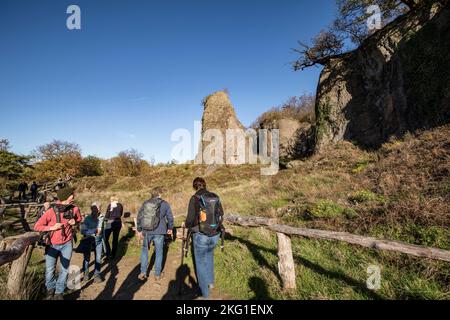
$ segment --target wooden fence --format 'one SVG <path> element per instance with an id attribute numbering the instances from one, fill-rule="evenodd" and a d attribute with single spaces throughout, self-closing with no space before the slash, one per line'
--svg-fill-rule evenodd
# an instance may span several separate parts
<path id="1" fill-rule="evenodd" d="M 30 258 L 36 243 L 40 239 L 40 234 L 36 232 L 32 232 L 27 219 L 33 219 L 42 206 L 38 204 L 11 204 L 7 205 L 0 205 L 0 214 L 0 266 L 9 263 L 11 263 L 7 284 L 7 292 L 10 297 L 19 297 L 23 287 L 23 281 Z M 18 222 L 20 222 L 25 233 L 17 236 L 3 238 L 3 229 Z M 11 209 L 17 207 L 20 211 L 20 216 L 19 220 L 4 222 L 4 216 L 7 209 Z"/>
<path id="2" fill-rule="evenodd" d="M 225 222 L 232 224 L 247 227 L 264 227 L 272 231 L 276 232 L 277 238 L 279 263 L 278 264 L 278 269 L 285 289 L 296 289 L 296 284 L 295 269 L 290 236 L 299 236 L 318 239 L 339 241 L 361 246 L 374 249 L 392 251 L 419 257 L 450 262 L 450 251 L 434 248 L 409 244 L 397 241 L 377 239 L 378 238 L 368 237 L 347 233 L 304 228 L 298 228 L 290 226 L 278 224 L 276 219 L 260 217 L 229 215 L 225 215 Z"/>

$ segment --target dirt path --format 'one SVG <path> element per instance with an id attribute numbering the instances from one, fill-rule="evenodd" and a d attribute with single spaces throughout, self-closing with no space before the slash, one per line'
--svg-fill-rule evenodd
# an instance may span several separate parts
<path id="1" fill-rule="evenodd" d="M 146 281 L 141 281 L 137 278 L 140 272 L 140 264 L 139 257 L 129 256 L 118 257 L 115 263 L 104 263 L 102 267 L 102 273 L 104 277 L 104 281 L 98 284 L 94 283 L 92 278 L 88 283 L 82 283 L 82 289 L 68 294 L 67 299 L 82 300 L 188 300 L 197 299 L 199 291 L 194 272 L 186 265 L 180 268 L 181 258 L 175 247 L 168 248 L 164 265 L 163 276 L 159 282 L 155 282 L 151 275 Z M 212 290 L 211 299 L 218 300 L 231 299 L 231 297 L 220 293 L 216 290 Z M 71 264 L 81 267 L 82 263 L 82 254 L 74 253 Z M 150 260 L 149 271 L 153 265 L 153 259 Z M 182 294 L 179 295 L 180 282 L 182 287 Z M 93 274 L 93 266 L 91 262 L 90 272 Z M 153 247 L 149 253 L 153 255 Z"/>

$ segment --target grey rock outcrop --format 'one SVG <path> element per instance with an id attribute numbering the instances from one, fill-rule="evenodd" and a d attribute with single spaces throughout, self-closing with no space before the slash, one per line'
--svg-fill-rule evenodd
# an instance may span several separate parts
<path id="1" fill-rule="evenodd" d="M 450 11 L 448 1 L 442 3 L 434 2 L 404 15 L 370 37 L 357 50 L 331 59 L 322 72 L 318 86 L 316 108 L 317 122 L 315 132 L 316 150 L 320 151 L 324 146 L 343 140 L 348 140 L 366 147 L 377 148 L 393 135 L 400 136 L 406 132 L 421 128 L 428 128 L 450 122 Z"/>

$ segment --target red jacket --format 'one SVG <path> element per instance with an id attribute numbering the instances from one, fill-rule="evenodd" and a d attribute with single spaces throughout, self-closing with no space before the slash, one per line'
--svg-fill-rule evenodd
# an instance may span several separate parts
<path id="1" fill-rule="evenodd" d="M 69 225 L 67 220 L 63 217 L 63 212 L 60 212 L 59 214 L 61 218 L 60 220 L 63 225 L 64 235 L 62 229 L 57 230 L 50 233 L 51 244 L 57 245 L 64 244 L 72 240 L 73 236 L 73 228 Z M 48 232 L 52 226 L 53 226 L 57 223 L 56 214 L 52 207 L 41 216 L 34 226 L 34 230 L 38 232 Z M 78 223 L 80 223 L 82 219 L 79 208 L 75 206 L 73 210 L 74 220 Z"/>

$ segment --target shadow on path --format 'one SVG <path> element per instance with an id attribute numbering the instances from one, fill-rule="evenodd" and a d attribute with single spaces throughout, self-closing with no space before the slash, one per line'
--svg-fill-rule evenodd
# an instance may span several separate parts
<path id="1" fill-rule="evenodd" d="M 126 235 L 121 238 L 118 245 L 118 253 L 115 259 L 107 262 L 107 266 L 102 273 L 106 279 L 108 274 L 110 275 L 106 281 L 104 290 L 101 292 L 99 294 L 95 300 L 109 300 L 113 299 L 113 295 L 116 287 L 119 270 L 117 266 L 121 260 L 125 255 L 127 251 L 129 242 L 134 236 L 134 231 L 129 227 Z"/>
<path id="2" fill-rule="evenodd" d="M 170 281 L 167 292 L 162 298 L 162 300 L 192 300 L 197 298 L 200 294 L 200 290 L 194 278 L 191 274 L 191 270 L 188 265 L 184 264 L 178 268 L 176 272 L 176 279 Z"/>

